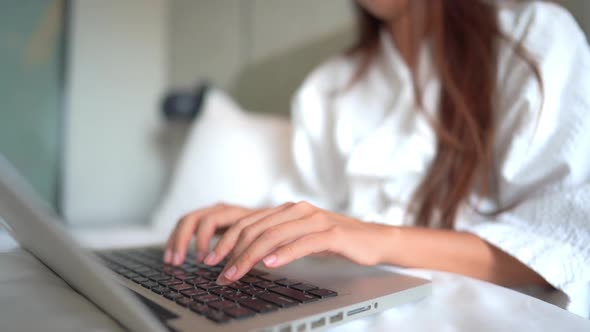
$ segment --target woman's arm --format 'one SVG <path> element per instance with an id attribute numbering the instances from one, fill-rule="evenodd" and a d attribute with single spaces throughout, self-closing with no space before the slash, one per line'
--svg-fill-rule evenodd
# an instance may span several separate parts
<path id="1" fill-rule="evenodd" d="M 208 217 L 206 221 L 233 219 L 231 226 L 204 260 L 205 264 L 216 265 L 224 258 L 232 256 L 217 281 L 225 285 L 241 278 L 256 264 L 262 260 L 269 269 L 282 266 L 307 255 L 326 252 L 336 254 L 362 265 L 387 264 L 452 272 L 508 286 L 535 284 L 549 286 L 545 280 L 524 264 L 472 234 L 446 230 L 389 226 L 365 222 L 318 208 L 306 202 L 285 204 L 271 209 L 263 209 L 235 218 L 232 207 L 217 207 L 215 218 Z M 190 239 L 195 231 L 198 247 L 206 248 L 215 227 L 194 227 L 199 223 L 198 216 L 179 224 L 168 243 L 169 258 L 177 256 L 179 251 L 183 259 Z M 173 259 L 173 264 L 181 264 L 182 260 Z"/>
<path id="2" fill-rule="evenodd" d="M 382 263 L 410 267 L 446 271 L 472 277 L 507 286 L 517 286 L 531 284 L 550 286 L 547 282 L 538 274 L 519 261 L 473 234 L 448 230 L 444 230 L 408 227 L 390 227 L 390 239 L 383 250 L 384 254 Z"/>

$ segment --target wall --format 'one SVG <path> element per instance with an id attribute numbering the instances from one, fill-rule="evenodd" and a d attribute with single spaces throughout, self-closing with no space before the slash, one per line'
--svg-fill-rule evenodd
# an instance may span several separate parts
<path id="1" fill-rule="evenodd" d="M 213 1 L 167 0 L 74 0 L 69 46 L 67 141 L 65 148 L 64 215 L 70 223 L 78 225 L 101 223 L 127 223 L 146 222 L 160 198 L 186 129 L 166 124 L 157 113 L 159 100 L 168 87 L 188 87 L 205 78 L 236 96 L 241 104 L 255 110 L 288 112 L 290 96 L 309 70 L 329 55 L 342 49 L 351 37 L 349 2 L 340 0 L 217 0 Z"/>
<path id="2" fill-rule="evenodd" d="M 162 124 L 158 111 L 159 98 L 166 87 L 167 49 L 167 1 L 163 0 L 79 0 L 73 2 L 68 47 L 68 78 L 66 134 L 63 191 L 63 211 L 66 219 L 75 224 L 84 224 L 118 222 L 145 222 L 159 199 L 166 171 L 166 163 L 161 153 L 160 128 Z"/>
<path id="3" fill-rule="evenodd" d="M 350 1 L 338 0 L 229 0 L 207 1 L 173 0 L 170 9 L 170 60 L 169 69 L 171 86 L 189 87 L 201 80 L 208 80 L 235 96 L 240 104 L 250 110 L 288 114 L 291 95 L 304 78 L 306 74 L 322 61 L 346 47 L 353 38 L 352 25 L 352 15 Z"/>
<path id="4" fill-rule="evenodd" d="M 572 12 L 582 27 L 585 31 L 587 36 L 590 36 L 590 1 L 586 0 L 566 0 L 561 3 Z"/>

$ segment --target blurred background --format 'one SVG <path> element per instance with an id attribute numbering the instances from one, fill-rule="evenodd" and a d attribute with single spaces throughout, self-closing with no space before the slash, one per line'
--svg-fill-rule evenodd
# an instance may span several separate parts
<path id="1" fill-rule="evenodd" d="M 346 48 L 351 43 L 354 20 L 350 0 L 9 0 L 0 0 L 0 152 L 16 165 L 42 196 L 72 225 L 125 224 L 147 223 L 164 192 L 191 121 L 171 123 L 162 116 L 161 100 L 172 91 L 191 92 L 204 80 L 229 93 L 245 110 L 288 118 L 290 97 L 309 71 L 329 56 Z M 572 11 L 587 34 L 590 30 L 590 0 L 565 0 L 559 2 Z"/>

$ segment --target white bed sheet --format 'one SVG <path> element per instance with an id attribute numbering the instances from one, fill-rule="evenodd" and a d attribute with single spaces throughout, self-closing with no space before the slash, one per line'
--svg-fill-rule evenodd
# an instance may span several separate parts
<path id="1" fill-rule="evenodd" d="M 382 267 L 389 270 L 431 278 L 433 282 L 433 294 L 422 301 L 390 309 L 385 312 L 329 329 L 336 332 L 361 331 L 508 331 L 590 331 L 590 321 L 582 318 L 551 304 L 513 290 L 461 276 L 431 271 L 399 269 L 391 267 Z M 44 266 L 24 251 L 20 250 L 13 241 L 8 245 L 7 235 L 0 235 L 0 243 L 4 243 L 0 256 L 0 330 L 10 327 L 10 331 L 65 331 L 98 330 L 110 331 L 118 329 L 109 318 L 76 293 Z M 75 230 L 74 235 L 89 247 L 122 247 L 156 243 L 162 239 L 161 231 L 154 229 L 126 229 L 115 228 L 99 230 Z M 32 313 L 23 315 L 18 312 Z"/>

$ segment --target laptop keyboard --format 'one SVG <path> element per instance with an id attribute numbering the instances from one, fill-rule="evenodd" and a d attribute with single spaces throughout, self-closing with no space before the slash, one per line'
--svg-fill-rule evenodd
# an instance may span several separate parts
<path id="1" fill-rule="evenodd" d="M 335 291 L 296 281 L 255 269 L 252 270 L 238 281 L 227 286 L 217 285 L 215 281 L 222 270 L 225 262 L 212 266 L 195 263 L 194 256 L 189 255 L 183 264 L 177 267 L 163 263 L 162 258 L 163 253 L 161 249 L 132 249 L 98 253 L 99 257 L 105 262 L 106 266 L 118 274 L 148 289 L 157 294 L 217 323 L 225 323 L 235 319 L 245 319 L 259 314 L 263 314 L 286 308 L 302 305 L 338 295 Z"/>

